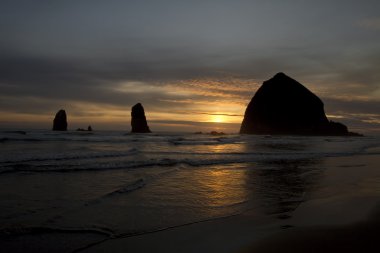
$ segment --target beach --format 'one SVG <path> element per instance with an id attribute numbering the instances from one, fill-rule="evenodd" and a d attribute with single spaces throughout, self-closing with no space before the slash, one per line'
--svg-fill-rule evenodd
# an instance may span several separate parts
<path id="1" fill-rule="evenodd" d="M 0 241 L 3 250 L 7 252 L 243 252 L 331 252 L 339 250 L 345 252 L 367 251 L 378 248 L 375 242 L 376 228 L 379 223 L 380 172 L 378 166 L 380 158 L 378 137 L 313 137 L 291 136 L 256 136 L 234 135 L 220 136 L 181 134 L 128 135 L 118 132 L 96 133 L 92 134 L 35 132 L 31 131 L 24 135 L 6 133 L 1 146 L 3 152 L 0 161 L 1 232 Z"/>
<path id="2" fill-rule="evenodd" d="M 110 0 L 54 1 L 2 0 L 0 6 L 0 193 L 0 253 L 141 253 L 152 252 L 157 253 L 380 252 L 378 244 L 380 217 L 380 1 L 268 1 L 252 0 L 154 1 Z"/>
<path id="3" fill-rule="evenodd" d="M 219 219 L 166 230 L 149 234 L 111 240 L 89 248 L 83 252 L 224 252 L 344 252 L 374 252 L 380 248 L 378 244 L 378 227 L 380 223 L 380 191 L 379 187 L 380 177 L 380 172 L 377 165 L 380 161 L 379 156 L 357 156 L 359 157 L 331 158 L 326 161 L 328 168 L 321 183 L 321 188 L 314 192 L 308 201 L 301 204 L 294 212 L 290 212 L 288 217 L 258 217 L 251 211 L 232 217 Z M 336 182 L 331 186 L 330 181 Z"/>

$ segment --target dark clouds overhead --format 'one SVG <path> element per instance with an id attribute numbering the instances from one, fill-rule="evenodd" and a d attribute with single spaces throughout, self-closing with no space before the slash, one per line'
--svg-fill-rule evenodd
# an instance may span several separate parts
<path id="1" fill-rule="evenodd" d="M 0 2 L 0 112 L 30 113 L 31 109 L 41 112 L 53 105 L 80 102 L 126 107 L 135 102 L 137 86 L 141 91 L 138 95 L 141 101 L 161 110 L 174 106 L 169 101 L 184 100 L 217 101 L 231 93 L 241 97 L 243 105 L 252 94 L 257 85 L 277 72 L 282 71 L 310 86 L 324 99 L 328 99 L 329 108 L 335 112 L 352 111 L 354 107 L 356 113 L 365 113 L 377 108 L 380 98 L 379 84 L 380 76 L 380 1 L 301 1 L 297 0 L 279 1 L 215 1 L 208 0 L 198 1 L 49 1 L 45 0 L 33 1 L 1 1 Z M 235 82 L 219 82 L 232 87 L 221 90 L 219 97 L 206 94 L 209 84 L 186 85 L 186 80 L 220 80 L 232 76 L 238 77 L 242 81 L 252 80 L 252 92 L 245 94 L 246 90 L 236 91 L 241 86 Z M 173 91 L 179 91 L 183 86 L 188 92 L 187 97 Z M 191 105 L 182 102 L 180 110 L 191 109 Z M 124 83 L 134 83 L 128 89 L 120 90 Z M 227 113 L 236 114 L 225 108 L 221 108 Z M 190 88 L 195 90 L 191 97 Z M 348 100 L 356 101 L 349 105 Z"/>

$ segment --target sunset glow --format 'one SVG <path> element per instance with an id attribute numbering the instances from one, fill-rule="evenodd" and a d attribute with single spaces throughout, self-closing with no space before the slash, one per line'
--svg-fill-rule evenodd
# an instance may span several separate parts
<path id="1" fill-rule="evenodd" d="M 233 253 L 276 252 L 376 252 L 380 194 L 380 0 L 301 1 L 289 0 L 268 1 L 258 0 L 92 0 L 66 1 L 0 0 L 0 252 L 132 252 L 176 253 L 197 252 Z"/>
<path id="2" fill-rule="evenodd" d="M 22 128 L 26 123 L 29 127 L 49 129 L 55 113 L 62 108 L 68 112 L 69 124 L 73 129 L 90 123 L 97 129 L 130 129 L 130 110 L 134 104 L 142 102 L 153 131 L 197 131 L 214 129 L 216 125 L 225 131 L 238 132 L 246 106 L 262 83 L 281 71 L 295 78 L 322 99 L 326 113 L 340 120 L 355 131 L 370 129 L 380 132 L 380 110 L 379 41 L 378 14 L 372 6 L 358 3 L 349 3 L 357 7 L 342 10 L 339 4 L 299 3 L 295 9 L 284 2 L 280 4 L 243 1 L 234 1 L 228 4 L 199 6 L 192 3 L 153 4 L 158 11 L 147 15 L 144 3 L 132 4 L 128 2 L 112 5 L 93 3 L 89 8 L 67 2 L 64 9 L 53 4 L 50 12 L 45 12 L 42 3 L 28 4 L 27 13 L 17 12 L 17 4 L 2 5 L 0 18 L 2 31 L 0 89 L 0 126 Z M 110 22 L 102 22 L 97 17 L 107 15 Z M 321 20 L 317 15 L 321 10 L 325 18 Z M 339 10 L 339 19 L 335 19 L 335 10 Z M 315 15 L 304 15 L 315 10 Z M 196 19 L 189 13 L 197 13 Z M 211 18 L 208 12 L 214 13 Z"/>
<path id="3" fill-rule="evenodd" d="M 222 115 L 212 115 L 211 118 L 211 122 L 219 123 L 226 122 L 226 118 Z"/>

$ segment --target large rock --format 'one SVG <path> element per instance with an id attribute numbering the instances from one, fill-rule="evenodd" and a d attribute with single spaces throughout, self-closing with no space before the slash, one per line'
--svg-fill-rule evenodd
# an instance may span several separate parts
<path id="1" fill-rule="evenodd" d="M 264 82 L 262 86 L 259 88 L 247 107 L 241 127 L 240 133 L 245 134 L 282 134 L 317 135 L 353 135 L 353 133 L 349 133 L 346 126 L 340 123 L 329 121 L 325 115 L 323 102 L 318 97 L 297 81 L 287 76 L 283 73 L 278 73 L 272 78 Z"/>
<path id="2" fill-rule="evenodd" d="M 148 126 L 144 110 L 143 106 L 139 103 L 132 107 L 131 117 L 132 117 L 131 121 L 132 131 L 130 132 L 135 133 L 149 133 L 151 132 Z"/>
<path id="3" fill-rule="evenodd" d="M 53 121 L 53 130 L 56 131 L 67 131 L 67 118 L 65 110 L 60 110 L 56 113 L 55 117 Z"/>

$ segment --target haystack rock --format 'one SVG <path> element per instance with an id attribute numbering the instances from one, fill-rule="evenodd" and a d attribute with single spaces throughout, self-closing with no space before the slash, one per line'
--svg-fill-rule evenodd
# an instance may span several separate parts
<path id="1" fill-rule="evenodd" d="M 346 126 L 340 123 L 329 121 L 325 115 L 323 101 L 301 84 L 283 73 L 278 73 L 271 79 L 263 82 L 262 86 L 259 88 L 247 107 L 241 127 L 240 133 L 245 134 L 273 134 L 318 135 L 358 135 L 349 132 Z"/>
<path id="2" fill-rule="evenodd" d="M 132 107 L 131 117 L 132 117 L 131 121 L 132 131 L 130 132 L 135 133 L 149 133 L 151 132 L 148 126 L 144 110 L 143 106 L 139 103 Z"/>
<path id="3" fill-rule="evenodd" d="M 56 113 L 55 117 L 53 121 L 53 130 L 56 131 L 67 131 L 67 118 L 65 110 L 60 110 Z"/>

